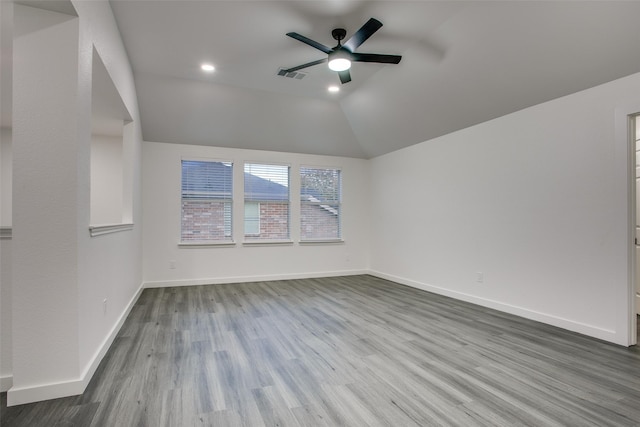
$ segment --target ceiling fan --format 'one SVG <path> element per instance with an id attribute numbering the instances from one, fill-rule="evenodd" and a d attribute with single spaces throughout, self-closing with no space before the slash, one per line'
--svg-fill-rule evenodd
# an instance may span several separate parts
<path id="1" fill-rule="evenodd" d="M 351 62 L 363 62 L 397 64 L 399 63 L 402 57 L 398 55 L 393 55 L 366 53 L 358 53 L 354 51 L 384 25 L 378 20 L 371 18 L 355 33 L 343 44 L 340 43 L 346 36 L 346 30 L 342 28 L 337 28 L 331 31 L 332 36 L 338 43 L 335 47 L 331 48 L 294 32 L 289 32 L 286 35 L 302 42 L 323 52 L 328 55 L 327 58 L 314 61 L 284 70 L 287 73 L 289 73 L 326 62 L 327 62 L 330 69 L 337 72 L 342 84 L 350 82 L 351 78 L 350 72 Z"/>

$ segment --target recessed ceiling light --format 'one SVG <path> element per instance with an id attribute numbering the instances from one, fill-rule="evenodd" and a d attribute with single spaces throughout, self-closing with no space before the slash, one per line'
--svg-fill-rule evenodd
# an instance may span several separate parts
<path id="1" fill-rule="evenodd" d="M 329 86 L 328 89 L 329 92 L 339 92 L 340 90 L 341 89 L 337 86 Z"/>
<path id="2" fill-rule="evenodd" d="M 212 72 L 216 69 L 215 68 L 212 64 L 204 63 L 206 64 L 202 64 L 201 67 L 202 70 L 208 72 Z"/>

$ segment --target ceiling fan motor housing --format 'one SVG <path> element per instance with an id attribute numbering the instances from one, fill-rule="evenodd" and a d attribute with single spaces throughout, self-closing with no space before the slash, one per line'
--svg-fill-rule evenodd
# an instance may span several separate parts
<path id="1" fill-rule="evenodd" d="M 333 32 L 331 33 L 333 38 L 338 41 L 339 46 L 340 45 L 340 41 L 344 39 L 346 36 L 346 30 L 342 28 L 337 28 L 331 31 Z"/>

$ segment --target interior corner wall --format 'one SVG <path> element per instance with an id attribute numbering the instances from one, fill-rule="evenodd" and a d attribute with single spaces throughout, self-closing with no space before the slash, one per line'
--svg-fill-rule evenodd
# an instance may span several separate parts
<path id="1" fill-rule="evenodd" d="M 494 308 L 623 345 L 629 345 L 630 234 L 629 221 L 629 149 L 626 116 L 640 110 L 640 73 L 628 77 L 561 98 L 373 159 L 371 165 L 372 186 L 372 239 L 371 266 L 374 274 L 416 287 Z"/>
<path id="2" fill-rule="evenodd" d="M 369 187 L 368 161 L 362 159 L 248 150 L 149 142 L 143 142 L 143 218 L 144 276 L 145 286 L 150 287 L 240 282 L 356 274 L 368 272 L 369 225 Z M 236 246 L 204 247 L 179 247 L 181 219 L 181 162 L 182 158 L 191 159 L 195 158 L 232 161 L 242 177 L 243 162 L 259 162 L 291 165 L 291 205 L 299 203 L 296 191 L 300 165 L 341 168 L 343 188 L 342 221 L 344 243 L 298 245 L 299 225 L 295 207 L 291 211 L 290 229 L 294 244 L 288 245 L 242 246 L 243 225 L 236 220 L 233 226 Z M 234 181 L 234 199 L 242 198 L 242 181 Z"/>

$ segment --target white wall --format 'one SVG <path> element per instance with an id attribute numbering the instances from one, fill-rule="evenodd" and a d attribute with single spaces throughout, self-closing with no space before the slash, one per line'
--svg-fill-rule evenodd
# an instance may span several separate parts
<path id="1" fill-rule="evenodd" d="M 214 283 L 321 276 L 360 273 L 368 270 L 369 225 L 369 197 L 368 162 L 360 159 L 295 154 L 148 142 L 143 142 L 143 170 L 144 280 L 147 286 L 157 286 Z M 233 161 L 236 168 L 243 168 L 243 161 L 285 163 L 291 166 L 291 189 L 292 195 L 291 236 L 294 241 L 298 241 L 299 231 L 297 211 L 293 205 L 299 202 L 296 191 L 299 186 L 299 165 L 342 167 L 343 187 L 343 244 L 294 245 L 247 247 L 242 245 L 242 223 L 236 219 L 234 229 L 235 247 L 178 248 L 180 236 L 180 210 L 181 160 L 183 158 L 207 158 Z M 242 198 L 242 190 L 236 179 L 234 195 L 238 201 Z M 170 269 L 170 261 L 175 261 L 176 269 Z"/>
<path id="2" fill-rule="evenodd" d="M 0 63 L 0 227 L 10 227 L 12 223 L 12 203 L 11 199 L 12 173 L 11 128 L 12 71 L 11 62 L 13 46 L 12 40 L 13 26 L 13 5 L 7 2 L 0 2 L 0 54 L 3 59 Z M 11 241 L 0 237 L 0 391 L 5 392 L 12 384 L 11 350 L 12 335 L 11 288 Z"/>
<path id="3" fill-rule="evenodd" d="M 141 288 L 142 280 L 140 209 L 140 133 L 136 98 L 131 69 L 108 2 L 103 1 L 72 1 L 69 5 L 78 13 L 76 17 L 15 4 L 13 96 L 13 180 L 12 300 L 13 340 L 11 351 L 14 384 L 7 395 L 9 405 L 78 394 L 83 391 Z M 89 232 L 90 213 L 92 66 L 94 49 L 99 53 L 123 102 L 134 120 L 124 128 L 124 177 L 134 183 L 122 193 L 130 195 L 135 225 L 133 230 L 91 238 Z M 107 311 L 102 304 L 107 299 Z"/>
<path id="4" fill-rule="evenodd" d="M 628 192 L 630 181 L 626 115 L 640 111 L 640 75 L 635 75 L 514 113 L 504 117 L 376 158 L 372 162 L 372 238 L 371 267 L 378 275 L 421 288 L 496 308 L 624 345 L 629 345 L 629 281 L 630 239 Z M 477 283 L 477 272 L 483 272 L 484 283 Z"/>
<path id="5" fill-rule="evenodd" d="M 0 312 L 0 332 L 1 336 L 0 345 L 0 391 L 7 391 L 12 385 L 12 318 L 11 302 L 12 298 L 11 277 L 11 240 L 0 240 L 0 281 L 2 285 L 0 288 L 0 299 L 1 303 Z"/>
<path id="6" fill-rule="evenodd" d="M 12 338 L 12 320 L 11 301 L 12 297 L 11 286 L 11 239 L 0 238 L 0 391 L 6 391 L 11 386 L 12 368 L 11 346 Z M 11 128 L 0 128 L 0 227 L 11 227 L 12 223 L 12 193 L 11 189 L 12 175 Z"/>
<path id="7" fill-rule="evenodd" d="M 91 204 L 90 225 L 121 223 L 123 218 L 123 150 L 122 137 L 102 135 L 92 135 L 91 158 Z"/>
<path id="8" fill-rule="evenodd" d="M 13 90 L 13 197 L 12 284 L 13 339 L 12 348 L 13 387 L 9 392 L 9 400 L 14 389 L 35 387 L 39 384 L 60 382 L 77 377 L 78 369 L 77 335 L 78 331 L 77 294 L 77 244 L 75 237 L 77 215 L 75 197 L 77 182 L 77 154 L 79 142 L 76 113 L 78 102 L 77 78 L 78 72 L 77 62 L 79 30 L 77 17 L 15 5 L 15 22 Z"/>
<path id="9" fill-rule="evenodd" d="M 1 196 L 0 205 L 0 226 L 10 227 L 12 223 L 12 157 L 11 128 L 0 128 L 0 166 L 1 170 L 0 183 L 0 192 Z"/>

